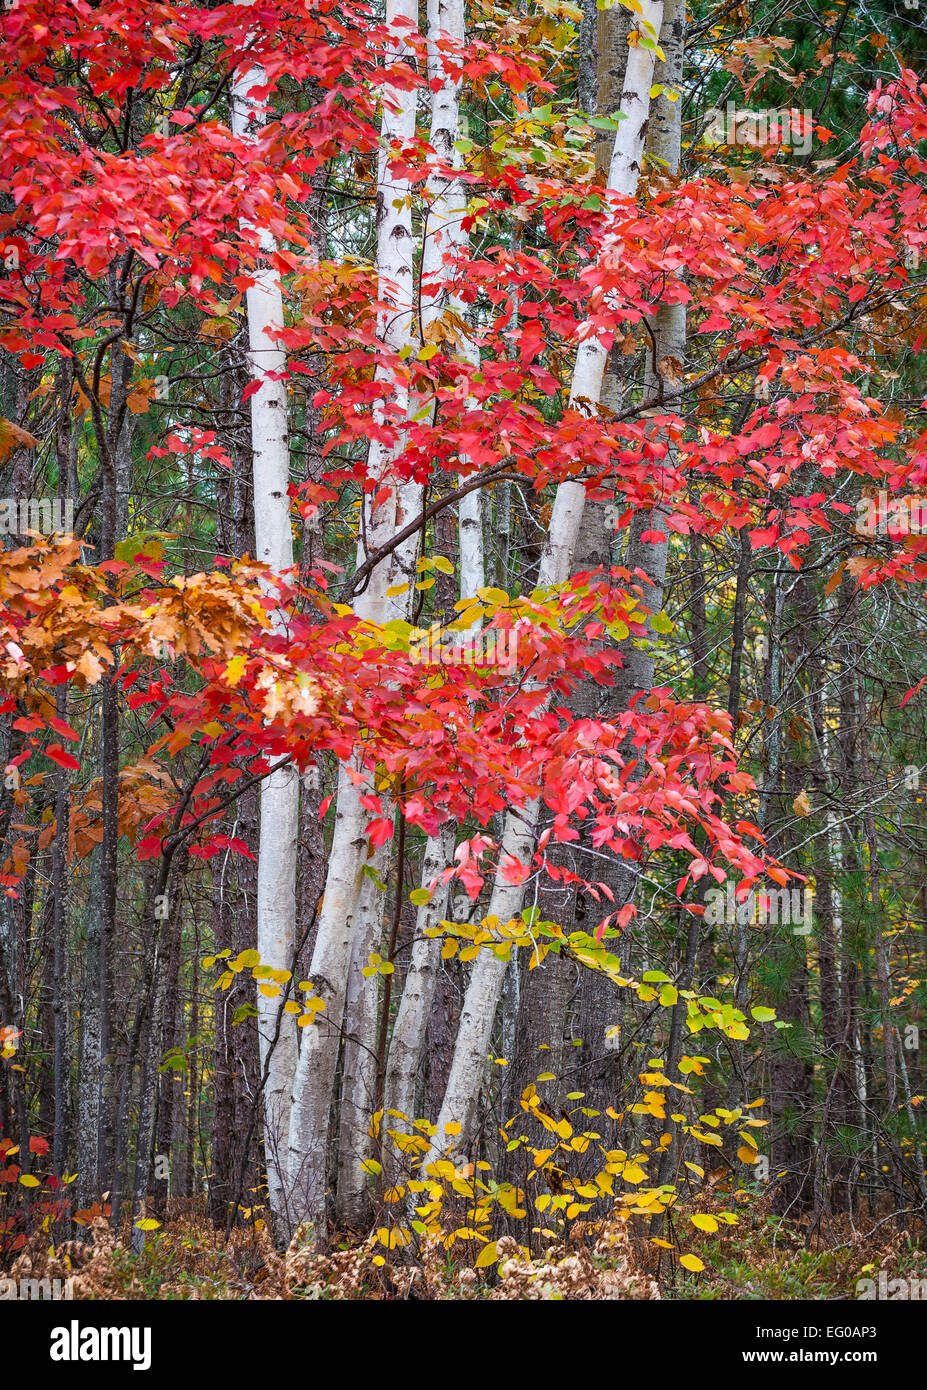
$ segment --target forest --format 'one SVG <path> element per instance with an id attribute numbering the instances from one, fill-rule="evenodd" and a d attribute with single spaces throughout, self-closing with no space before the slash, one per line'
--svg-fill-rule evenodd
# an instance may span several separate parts
<path id="1" fill-rule="evenodd" d="M 927 8 L 911 0 L 5 0 L 0 33 L 0 1299 L 111 1301 L 850 1301 L 926 1299 L 927 804 L 927 78 Z"/>

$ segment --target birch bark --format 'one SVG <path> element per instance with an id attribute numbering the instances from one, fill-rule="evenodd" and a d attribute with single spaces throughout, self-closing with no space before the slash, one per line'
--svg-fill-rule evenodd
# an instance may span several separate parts
<path id="1" fill-rule="evenodd" d="M 278 573 L 293 567 L 293 550 L 288 491 L 290 461 L 287 424 L 286 357 L 274 334 L 283 327 L 283 301 L 279 274 L 268 262 L 276 246 L 270 234 L 262 230 L 258 239 L 266 263 L 256 270 L 252 287 L 246 293 L 249 342 L 248 362 L 252 380 L 261 384 L 251 399 L 252 464 L 256 558 Z M 281 969 L 292 969 L 296 930 L 296 856 L 300 783 L 294 767 L 275 769 L 261 787 L 257 898 L 257 948 L 263 962 Z M 285 1171 L 290 1096 L 297 1055 L 297 1032 L 292 1014 L 279 1016 L 280 1002 L 257 993 L 258 1027 L 262 1071 L 268 1070 L 264 1092 L 265 1138 L 269 1205 L 276 1221 L 286 1220 Z M 264 82 L 264 73 L 257 67 L 237 74 L 232 89 L 231 130 L 245 141 L 265 122 L 265 108 L 248 94 Z M 282 615 L 275 617 L 276 630 L 282 629 Z"/>
<path id="2" fill-rule="evenodd" d="M 447 1149 L 463 1149 L 469 1139 L 493 1024 L 508 964 L 484 950 L 475 960 L 462 1011 L 453 1062 L 432 1148 L 424 1158 L 425 1165 Z M 654 67 L 654 53 L 639 45 L 629 51 L 621 110 L 624 114 L 616 132 L 609 171 L 608 187 L 629 197 L 636 193 L 644 147 Z M 569 578 L 585 504 L 585 486 L 580 480 L 568 480 L 558 487 L 537 582 L 539 589 L 562 584 Z M 500 869 L 495 878 L 488 913 L 505 923 L 522 909 L 523 885 L 508 882 L 502 870 L 510 859 L 528 863 L 533 852 L 540 803 L 536 801 L 506 815 L 500 850 Z M 601 396 L 608 351 L 593 335 L 584 339 L 577 352 L 569 405 L 594 410 Z M 663 1 L 644 0 L 642 20 L 649 22 L 659 36 L 663 19 Z M 461 1126 L 459 1137 L 448 1143 L 447 1126 L 455 1122 Z"/>
<path id="3" fill-rule="evenodd" d="M 372 789 L 360 767 L 341 765 L 335 819 L 326 886 L 308 978 L 325 1005 L 316 1024 L 304 1030 L 294 1081 L 290 1116 L 288 1174 L 292 1190 L 294 1219 L 320 1223 L 327 1209 L 327 1140 L 352 955 L 360 921 L 361 894 L 368 842 L 364 834 L 370 817 L 359 798 Z M 380 338 L 395 353 L 413 341 L 414 318 L 411 186 L 408 178 L 395 171 L 390 147 L 410 141 L 415 135 L 416 91 L 388 85 L 384 91 L 376 207 L 379 296 L 392 306 L 381 318 Z M 420 493 L 416 484 L 399 484 L 391 475 L 391 466 L 402 445 L 372 441 L 368 459 L 368 474 L 379 486 L 365 497 L 363 526 L 358 548 L 358 566 L 415 514 Z M 391 617 L 386 592 L 397 565 L 409 562 L 402 553 L 375 567 L 353 607 L 357 616 L 379 624 Z M 418 24 L 415 0 L 386 0 L 386 23 L 394 26 L 397 20 Z M 394 30 L 393 58 L 412 61 L 404 35 L 410 31 L 400 23 Z M 394 415 L 409 414 L 409 396 L 401 385 L 393 384 Z M 383 485 L 390 489 L 386 500 L 375 501 Z"/>
<path id="4" fill-rule="evenodd" d="M 345 1045 L 338 1154 L 337 1212 L 340 1224 L 362 1226 L 366 1212 L 368 1178 L 362 1165 L 367 1152 L 366 1136 L 376 1090 L 376 1047 L 379 977 L 362 975 L 370 953 L 382 940 L 385 897 L 371 880 L 364 887 L 359 927 L 352 956 L 345 1013 Z M 421 273 L 421 330 L 425 339 L 447 308 L 456 311 L 456 322 L 462 323 L 464 310 L 452 293 L 455 255 L 466 239 L 461 225 L 467 209 L 466 191 L 458 178 L 434 171 L 428 181 L 428 208 L 423 237 Z M 410 1113 L 414 1103 L 414 1088 L 435 981 L 439 943 L 422 935 L 426 924 L 433 926 L 444 915 L 447 893 L 438 887 L 430 903 L 418 911 L 415 945 L 396 1025 L 400 1035 L 391 1078 L 403 1081 L 395 1101 L 387 1099 L 385 1108 Z M 427 69 L 432 93 L 430 143 L 438 158 L 452 166 L 459 162 L 454 148 L 460 125 L 460 80 L 441 60 L 441 39 L 460 44 L 465 38 L 463 0 L 431 0 L 428 6 Z M 481 496 L 477 490 L 462 499 L 459 512 L 462 583 L 472 583 L 472 588 L 461 587 L 461 596 L 474 594 L 483 582 Z M 390 587 L 408 583 L 410 596 L 421 536 L 418 532 L 393 555 Z M 423 886 L 427 886 L 452 857 L 453 842 L 445 835 L 429 839 L 424 855 Z M 398 595 L 391 605 L 391 617 L 409 617 L 410 598 Z M 417 511 L 423 503 L 423 488 L 407 484 L 408 506 Z M 467 338 L 461 352 L 470 363 L 478 359 L 476 346 Z M 385 872 L 388 856 L 384 851 L 374 861 L 380 875 Z M 394 891 L 402 893 L 400 864 Z M 428 402 L 415 401 L 414 414 L 426 407 Z"/>

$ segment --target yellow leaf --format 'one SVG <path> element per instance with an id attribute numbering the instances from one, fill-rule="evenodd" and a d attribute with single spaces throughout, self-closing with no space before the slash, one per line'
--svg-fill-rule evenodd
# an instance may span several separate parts
<path id="1" fill-rule="evenodd" d="M 704 1268 L 704 1263 L 696 1256 L 691 1254 L 687 1254 L 681 1257 L 680 1263 L 683 1267 L 693 1272 L 701 1272 Z"/>
<path id="2" fill-rule="evenodd" d="M 231 659 L 227 664 L 225 670 L 225 677 L 227 682 L 233 687 L 237 685 L 240 680 L 245 668 L 246 662 L 246 656 L 239 654 Z"/>
<path id="3" fill-rule="evenodd" d="M 490 1242 L 481 1250 L 474 1264 L 474 1268 L 484 1268 L 493 1264 L 497 1261 L 498 1257 L 497 1246 L 495 1242 Z"/>
<path id="4" fill-rule="evenodd" d="M 455 623 L 451 625 L 453 629 L 463 631 L 471 627 L 483 617 L 483 608 L 478 605 L 468 607 L 462 612 L 460 617 Z"/>
<path id="5" fill-rule="evenodd" d="M 758 1161 L 758 1155 L 756 1150 L 750 1147 L 745 1144 L 740 1147 L 737 1152 L 737 1157 L 743 1162 L 747 1164 L 756 1164 Z"/>
<path id="6" fill-rule="evenodd" d="M 160 1227 L 161 1223 L 157 1220 L 153 1218 L 144 1218 L 135 1223 L 137 1229 L 144 1231 L 154 1230 Z"/>
<path id="7" fill-rule="evenodd" d="M 30 1188 L 40 1186 L 40 1180 L 30 1174 L 26 1174 L 19 1177 L 19 1183 L 25 1187 Z"/>
<path id="8" fill-rule="evenodd" d="M 690 1217 L 691 1223 L 699 1229 L 709 1233 L 717 1232 L 718 1226 L 718 1222 L 713 1216 L 706 1214 L 697 1214 Z"/>
<path id="9" fill-rule="evenodd" d="M 693 1129 L 691 1132 L 693 1136 L 701 1142 L 713 1146 L 723 1146 L 723 1141 L 719 1136 L 705 1133 Z"/>

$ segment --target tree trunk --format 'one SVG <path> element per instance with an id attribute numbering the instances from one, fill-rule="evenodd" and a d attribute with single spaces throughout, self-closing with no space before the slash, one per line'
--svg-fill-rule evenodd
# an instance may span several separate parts
<path id="1" fill-rule="evenodd" d="M 317 1237 L 325 1238 L 321 1225 L 327 1206 L 327 1139 L 352 954 L 360 922 L 360 902 L 370 817 L 359 798 L 373 790 L 359 765 L 340 769 L 335 819 L 324 898 L 308 978 L 326 1007 L 304 1033 L 294 1082 L 289 1131 L 289 1180 L 293 1190 L 293 1220 L 314 1222 Z M 415 135 L 416 91 L 396 87 L 384 91 L 376 215 L 380 299 L 392 301 L 392 312 L 380 314 L 379 337 L 395 353 L 414 342 L 413 249 L 409 178 L 395 169 L 390 152 L 392 142 L 407 143 Z M 401 429 L 392 443 L 371 442 L 367 473 L 380 486 L 364 497 L 364 523 L 358 548 L 358 567 L 420 510 L 421 486 L 415 483 L 397 483 L 391 467 L 402 446 Z M 394 552 L 390 562 L 375 565 L 354 605 L 357 616 L 378 624 L 392 616 L 386 593 L 395 573 L 415 570 L 416 538 Z M 410 0 L 387 0 L 386 24 L 402 19 L 417 24 L 417 6 Z M 408 392 L 402 384 L 392 383 L 394 405 L 401 413 L 409 410 Z M 393 45 L 396 58 L 413 61 L 401 25 Z"/>
<path id="2" fill-rule="evenodd" d="M 445 1151 L 464 1151 L 469 1141 L 495 1015 L 507 966 L 491 952 L 483 949 L 474 962 L 461 1016 L 451 1071 L 435 1135 L 425 1165 Z M 621 108 L 626 117 L 616 131 L 607 186 L 629 197 L 636 192 L 644 146 L 654 67 L 654 53 L 638 45 L 629 53 Z M 545 588 L 565 583 L 571 571 L 585 503 L 584 483 L 571 479 L 558 485 L 536 587 Z M 509 882 L 504 870 L 508 861 L 531 862 L 540 806 L 536 801 L 506 816 L 500 849 L 500 866 L 494 881 L 488 914 L 504 922 L 520 913 L 523 897 L 522 885 Z M 601 394 L 608 353 L 596 337 L 586 337 L 577 351 L 569 404 L 592 410 L 597 406 Z M 663 14 L 662 0 L 655 4 L 644 2 L 643 15 L 660 34 Z M 458 1136 L 448 1137 L 447 1126 L 455 1123 L 461 1126 Z"/>
<path id="3" fill-rule="evenodd" d="M 251 378 L 261 384 L 251 399 L 252 462 L 256 558 L 278 574 L 293 567 L 293 547 L 288 490 L 290 465 L 287 416 L 286 355 L 274 336 L 284 326 L 280 275 L 269 262 L 275 248 L 273 237 L 263 229 L 258 237 L 264 262 L 254 273 L 254 283 L 246 294 Z M 296 874 L 300 784 L 294 766 L 278 767 L 262 782 L 257 894 L 257 947 L 262 964 L 293 971 L 296 940 Z M 294 1015 L 282 1012 L 282 998 L 269 998 L 257 990 L 258 1028 L 262 1069 L 268 1068 L 263 1096 L 265 1153 L 269 1203 L 274 1223 L 285 1229 L 288 1207 L 285 1172 L 291 1090 L 297 1062 L 297 1030 Z M 234 135 L 243 140 L 251 138 L 267 117 L 263 105 L 248 94 L 265 81 L 262 70 L 254 68 L 237 73 L 233 85 L 231 123 Z M 275 614 L 275 630 L 283 632 L 282 614 Z"/>

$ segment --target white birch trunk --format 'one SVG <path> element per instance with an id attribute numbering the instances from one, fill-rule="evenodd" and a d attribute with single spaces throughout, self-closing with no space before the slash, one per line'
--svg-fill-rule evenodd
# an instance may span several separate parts
<path id="1" fill-rule="evenodd" d="M 361 889 L 355 938 L 351 956 L 345 1004 L 343 1058 L 337 1157 L 336 1224 L 341 1228 L 361 1229 L 365 1225 L 368 1209 L 368 1177 L 361 1164 L 370 1154 L 369 1121 L 374 1109 L 377 1081 L 376 1049 L 380 977 L 362 975 L 372 952 L 382 947 L 384 910 L 386 895 L 369 874 Z M 388 867 L 391 842 L 386 842 L 368 862 L 381 880 Z"/>
<path id="2" fill-rule="evenodd" d="M 664 86 L 664 93 L 655 99 L 648 125 L 646 146 L 649 157 L 661 162 L 671 173 L 678 172 L 681 153 L 681 97 L 673 103 L 665 94 L 666 88 L 680 90 L 685 42 L 685 0 L 667 0 L 660 42 L 667 59 L 655 66 L 654 81 Z M 662 609 L 668 551 L 668 531 L 665 511 L 658 506 L 634 514 L 623 564 L 633 572 L 638 566 L 652 582 L 644 591 L 643 603 L 654 614 Z M 644 401 L 658 403 L 665 385 L 663 361 L 670 359 L 675 369 L 681 372 L 686 350 L 686 306 L 682 304 L 660 305 L 652 321 L 653 353 L 647 355 L 644 382 Z M 654 660 L 649 644 L 627 642 L 623 649 L 624 663 L 616 676 L 615 695 L 620 708 L 627 707 L 636 695 L 653 688 Z M 638 890 L 639 867 L 629 861 L 621 865 L 615 886 L 621 902 L 633 902 Z M 644 974 L 651 967 L 647 939 L 642 933 L 637 942 L 641 958 L 634 965 Z M 656 542 L 642 539 L 647 532 L 662 532 L 665 539 Z M 671 466 L 673 446 L 670 442 L 667 464 Z M 629 937 L 624 949 L 630 953 L 632 943 Z M 657 638 L 651 627 L 650 640 Z"/>
<path id="3" fill-rule="evenodd" d="M 384 1107 L 414 1120 L 415 1092 L 440 961 L 441 941 L 423 935 L 446 915 L 449 885 L 438 885 L 429 903 L 419 908 L 412 956 L 392 1035 L 386 1071 Z M 459 180 L 433 175 L 429 183 L 430 209 L 422 259 L 422 316 L 425 333 L 447 308 L 454 311 L 458 325 L 464 322 L 464 307 L 453 294 L 454 254 L 466 244 L 462 223 L 467 207 L 466 189 Z M 433 96 L 430 142 L 437 155 L 450 164 L 459 163 L 454 148 L 460 125 L 460 85 L 437 61 L 437 40 L 442 34 L 461 43 L 465 40 L 464 0 L 428 0 L 429 80 L 442 83 Z M 459 545 L 459 597 L 473 597 L 485 583 L 482 506 L 479 488 L 461 498 L 458 509 Z M 448 830 L 428 840 L 423 861 L 422 886 L 429 889 L 434 878 L 452 859 L 452 833 Z M 468 335 L 460 346 L 461 355 L 473 365 L 479 361 L 478 347 Z M 394 1127 L 407 1128 L 391 1116 Z M 468 633 L 474 636 L 480 625 L 476 624 Z"/>
<path id="4" fill-rule="evenodd" d="M 425 1157 L 423 1167 L 445 1152 L 466 1148 L 484 1072 L 493 1025 L 508 964 L 485 949 L 476 958 L 464 1002 L 450 1075 L 431 1150 Z M 627 117 L 618 124 L 607 186 L 629 197 L 636 192 L 643 152 L 654 65 L 654 53 L 639 46 L 630 50 L 621 109 Z M 585 488 L 581 481 L 571 479 L 558 486 L 538 579 L 538 588 L 562 584 L 569 577 L 585 504 Z M 529 863 L 534 847 L 540 803 L 535 800 L 518 813 L 508 812 L 502 837 L 500 870 L 496 874 L 488 912 L 504 923 L 522 911 L 523 885 L 508 883 L 501 871 L 509 856 Z M 578 347 L 569 404 L 593 410 L 600 399 L 608 352 L 596 338 L 589 336 Z M 644 0 L 642 18 L 650 21 L 659 36 L 662 25 L 663 4 Z M 449 1140 L 447 1126 L 456 1121 L 462 1127 L 459 1136 Z"/>
<path id="5" fill-rule="evenodd" d="M 357 929 L 368 842 L 364 833 L 371 817 L 360 804 L 360 796 L 372 790 L 365 777 L 357 784 L 342 766 L 327 879 L 309 977 L 326 1006 L 314 1024 L 304 1030 L 294 1082 L 289 1134 L 289 1173 L 295 1219 L 319 1222 L 326 1212 L 327 1145 L 350 964 Z M 381 338 L 395 352 L 413 341 L 413 246 L 409 180 L 393 174 L 390 159 L 392 142 L 408 142 L 415 135 L 416 91 L 387 88 L 384 92 L 376 213 L 380 296 L 393 306 L 381 318 Z M 370 493 L 365 501 L 365 527 L 357 547 L 359 565 L 416 513 L 416 485 L 394 485 L 391 495 L 374 510 Z M 392 565 L 378 564 L 353 605 L 359 617 L 380 624 L 389 616 L 386 590 L 390 583 Z M 390 465 L 398 450 L 374 441 L 369 449 L 368 474 L 382 484 L 391 484 Z M 405 19 L 418 23 L 415 0 L 387 0 L 386 22 Z M 396 385 L 391 398 L 407 413 L 409 397 Z M 398 58 L 409 51 L 399 29 L 393 51 Z"/>
<path id="6" fill-rule="evenodd" d="M 367 1131 L 376 1091 L 376 1054 L 380 977 L 362 975 L 370 953 L 384 938 L 385 897 L 371 884 L 366 885 L 352 960 L 345 1012 L 345 1042 L 338 1153 L 337 1216 L 339 1224 L 360 1228 L 365 1222 L 369 1180 L 362 1165 L 368 1151 Z M 460 181 L 433 174 L 428 182 L 429 210 L 424 234 L 422 262 L 421 325 L 424 334 L 449 306 L 458 310 L 449 291 L 455 250 L 463 244 L 462 222 L 468 201 Z M 454 148 L 459 126 L 459 81 L 445 73 L 436 42 L 440 34 L 462 42 L 464 35 L 464 0 L 428 0 L 428 77 L 440 87 L 432 94 L 430 142 L 437 155 L 447 163 L 456 162 Z M 409 617 L 421 537 L 418 531 L 393 553 L 389 587 L 408 584 L 407 593 L 387 601 L 389 619 Z M 427 939 L 424 950 L 413 956 L 410 1001 L 415 1001 L 418 1023 L 427 1022 L 435 978 L 434 954 L 440 950 L 439 943 Z M 464 499 L 470 551 L 483 544 L 478 491 Z M 418 513 L 423 502 L 423 488 L 411 483 L 404 490 L 407 512 Z M 428 841 L 425 856 L 426 867 L 436 858 L 443 841 Z M 401 1037 L 410 1037 L 414 1027 L 407 1011 L 402 1020 Z M 439 920 L 435 901 L 418 915 Z M 386 873 L 388 852 L 375 859 L 379 872 Z M 416 400 L 409 412 L 417 415 L 428 402 Z M 468 342 L 465 351 L 470 361 L 476 358 L 476 349 Z M 482 570 L 474 587 L 461 593 L 472 594 L 483 583 Z M 417 965 L 427 963 L 421 982 L 417 978 Z M 425 1035 L 422 1031 L 416 1057 L 417 1068 Z M 440 867 L 450 860 L 450 852 Z"/>
<path id="7" fill-rule="evenodd" d="M 417 911 L 414 939 L 409 966 L 392 1033 L 385 1074 L 384 1111 L 396 1111 L 408 1121 L 413 1121 L 417 1086 L 441 955 L 441 940 L 424 934 L 447 916 L 449 885 L 438 882 L 428 903 L 420 905 Z M 446 866 L 452 861 L 454 836 L 450 826 L 443 835 L 430 837 L 427 841 L 422 866 L 421 885 L 428 888 Z M 384 1116 L 383 1127 L 409 1132 L 412 1126 L 393 1116 Z"/>
<path id="8" fill-rule="evenodd" d="M 250 398 L 256 557 L 278 574 L 294 565 L 288 492 L 289 466 L 286 381 L 274 378 L 286 370 L 286 355 L 272 335 L 283 326 L 283 306 L 279 273 L 268 264 L 256 272 L 254 285 L 246 293 L 250 371 L 261 388 Z M 296 934 L 296 865 L 299 793 L 298 775 L 292 766 L 275 771 L 262 783 L 257 881 L 257 949 L 263 962 L 277 968 L 292 969 Z M 285 1221 L 286 1203 L 285 1183 L 290 1097 L 297 1056 L 297 1032 L 293 1016 L 281 1013 L 280 1000 L 257 995 L 260 1061 L 267 1076 L 263 1094 L 265 1122 L 264 1137 L 269 1203 L 274 1221 Z M 255 68 L 236 76 L 232 90 L 231 127 L 237 138 L 246 139 L 265 122 L 265 109 L 247 94 L 265 81 L 262 70 Z M 267 259 L 275 249 L 273 236 L 261 230 L 260 247 Z M 281 630 L 283 617 L 275 615 L 275 629 Z"/>

